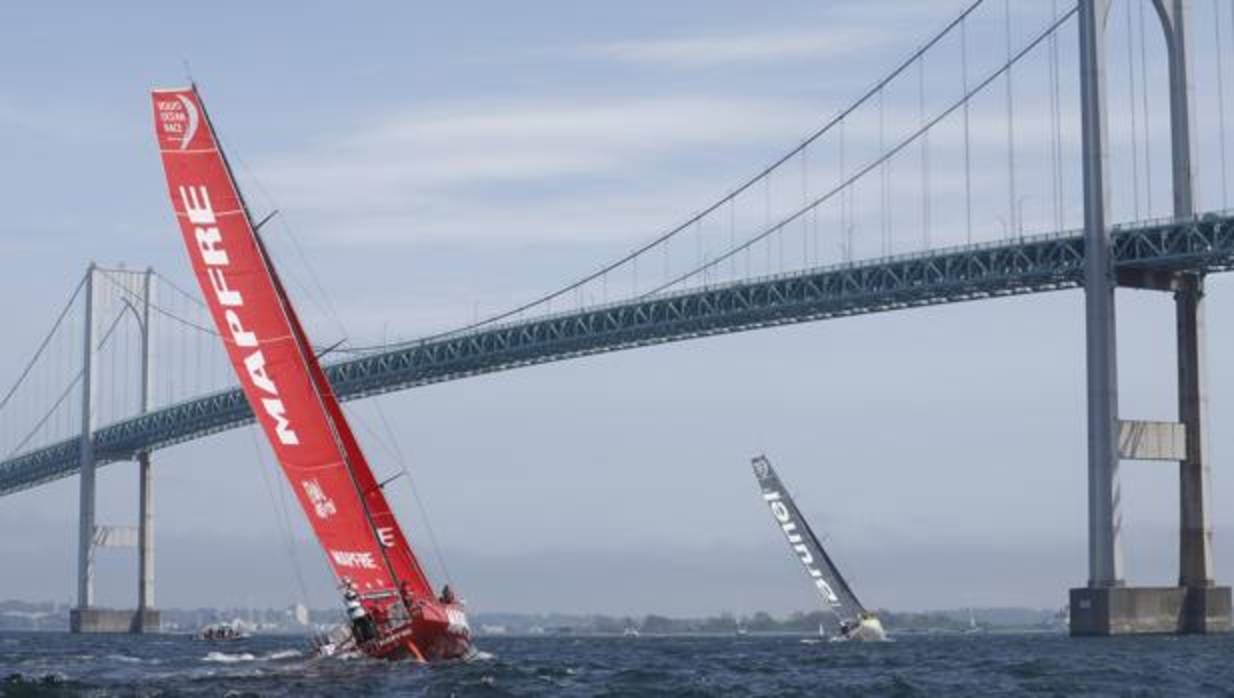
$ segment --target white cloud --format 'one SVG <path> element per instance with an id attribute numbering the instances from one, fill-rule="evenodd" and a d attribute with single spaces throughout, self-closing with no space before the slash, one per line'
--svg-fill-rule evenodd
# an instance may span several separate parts
<path id="1" fill-rule="evenodd" d="M 746 145 L 773 151 L 816 120 L 818 113 L 796 102 L 699 98 L 609 99 L 586 103 L 480 103 L 428 112 L 404 111 L 363 126 L 346 137 L 306 153 L 279 157 L 255 167 L 282 207 L 295 212 L 298 218 L 347 230 L 348 239 L 427 241 L 527 241 L 637 238 L 648 235 L 717 194 L 730 183 L 705 171 L 673 176 L 665 171 L 682 158 L 727 157 Z M 577 196 L 573 188 L 603 179 L 604 195 Z"/>
<path id="2" fill-rule="evenodd" d="M 733 34 L 721 36 L 688 37 L 616 42 L 582 49 L 581 53 L 633 62 L 677 65 L 683 67 L 697 67 L 728 63 L 768 62 L 805 59 L 816 60 L 847 55 L 879 45 L 885 40 L 886 34 L 862 29 L 775 32 L 756 34 Z"/>

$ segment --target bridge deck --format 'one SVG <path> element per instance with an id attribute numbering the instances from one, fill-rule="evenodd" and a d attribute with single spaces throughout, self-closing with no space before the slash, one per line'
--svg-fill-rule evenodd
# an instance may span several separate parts
<path id="1" fill-rule="evenodd" d="M 879 259 L 709 286 L 705 288 L 639 299 L 406 344 L 327 366 L 327 373 L 340 398 L 347 400 L 476 375 L 604 352 L 792 323 L 1077 287 L 1082 285 L 1084 258 L 1083 235 L 1070 232 Z M 1209 215 L 1196 220 L 1143 223 L 1114 230 L 1113 256 L 1118 270 L 1133 269 L 1206 273 L 1234 269 L 1234 215 Z M 130 459 L 139 451 L 163 448 L 249 423 L 254 418 L 239 388 L 195 398 L 96 430 L 95 452 L 100 464 Z M 79 439 L 70 439 L 0 462 L 0 497 L 78 472 Z"/>

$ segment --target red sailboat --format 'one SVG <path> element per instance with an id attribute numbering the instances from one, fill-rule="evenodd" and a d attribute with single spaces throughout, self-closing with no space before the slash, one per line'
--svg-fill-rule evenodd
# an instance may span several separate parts
<path id="1" fill-rule="evenodd" d="M 197 279 L 246 397 L 317 537 L 342 588 L 350 620 L 351 641 L 367 655 L 381 658 L 431 660 L 465 658 L 473 652 L 465 613 L 448 586 L 437 596 L 408 542 L 364 456 L 306 336 L 241 195 L 195 86 L 152 92 L 156 131 L 173 207 Z"/>

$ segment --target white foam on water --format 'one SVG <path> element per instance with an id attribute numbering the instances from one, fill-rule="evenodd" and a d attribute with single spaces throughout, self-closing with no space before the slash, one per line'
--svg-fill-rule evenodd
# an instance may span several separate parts
<path id="1" fill-rule="evenodd" d="M 206 662 L 227 663 L 235 663 L 256 661 L 255 655 L 248 653 L 241 653 L 231 654 L 223 652 L 211 651 L 202 660 Z"/>
<path id="2" fill-rule="evenodd" d="M 298 650 L 290 649 L 271 652 L 262 658 L 265 660 L 279 660 L 302 656 L 302 652 Z"/>

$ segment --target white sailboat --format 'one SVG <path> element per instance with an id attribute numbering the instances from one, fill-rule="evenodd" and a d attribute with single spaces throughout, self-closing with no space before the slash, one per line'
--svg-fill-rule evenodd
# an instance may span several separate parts
<path id="1" fill-rule="evenodd" d="M 813 585 L 822 598 L 826 609 L 834 613 L 839 623 L 838 634 L 831 637 L 831 641 L 861 640 L 866 641 L 886 640 L 886 634 L 877 616 L 866 610 L 823 548 L 819 539 L 813 532 L 766 457 L 759 456 L 751 460 L 754 473 L 761 488 L 763 500 L 769 507 L 775 522 L 785 536 L 794 555 L 803 565 Z"/>

